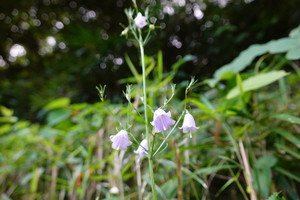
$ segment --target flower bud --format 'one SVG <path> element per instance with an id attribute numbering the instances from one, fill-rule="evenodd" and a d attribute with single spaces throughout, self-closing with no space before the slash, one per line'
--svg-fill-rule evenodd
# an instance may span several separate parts
<path id="1" fill-rule="evenodd" d="M 129 30 L 127 26 L 121 33 L 121 35 L 123 35 L 124 36 L 125 34 L 126 36 Z"/>
<path id="2" fill-rule="evenodd" d="M 149 27 L 150 30 L 154 30 L 155 28 L 155 27 L 152 23 Z"/>

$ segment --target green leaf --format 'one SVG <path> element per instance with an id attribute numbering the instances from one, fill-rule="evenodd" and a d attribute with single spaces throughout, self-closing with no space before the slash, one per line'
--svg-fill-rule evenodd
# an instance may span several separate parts
<path id="1" fill-rule="evenodd" d="M 269 194 L 271 183 L 271 171 L 270 167 L 266 166 L 261 166 L 263 167 L 259 168 L 260 169 L 254 168 L 254 172 L 256 176 L 257 177 L 253 177 L 254 184 L 254 188 L 262 193 L 265 198 L 266 198 L 270 195 Z"/>
<path id="2" fill-rule="evenodd" d="M 289 74 L 282 70 L 279 71 L 272 71 L 267 73 L 261 74 L 256 75 L 249 78 L 243 81 L 242 84 L 243 90 L 244 92 L 254 90 L 260 88 L 269 84 Z M 230 99 L 240 95 L 240 90 L 238 86 L 237 86 L 232 89 L 229 92 L 226 97 L 228 99 Z"/>
<path id="3" fill-rule="evenodd" d="M 129 54 L 125 54 L 125 56 L 124 54 L 125 60 L 130 69 L 136 80 L 136 82 L 141 83 L 141 81 L 139 77 L 139 73 L 137 71 L 135 67 L 131 61 L 131 60 L 128 55 Z"/>
<path id="4" fill-rule="evenodd" d="M 300 37 L 300 26 L 294 29 L 289 33 L 289 37 Z"/>
<path id="5" fill-rule="evenodd" d="M 267 155 L 258 159 L 254 164 L 254 169 L 255 177 L 253 177 L 254 182 L 254 186 L 256 189 L 261 191 L 261 192 L 264 196 L 266 199 L 269 195 L 270 188 L 271 186 L 271 167 L 273 167 L 277 162 L 277 158 L 272 155 Z"/>
<path id="6" fill-rule="evenodd" d="M 85 103 L 72 104 L 71 107 L 72 109 L 77 110 L 81 110 L 87 107 L 88 107 L 89 104 L 84 102 Z"/>
<path id="7" fill-rule="evenodd" d="M 163 57 L 162 52 L 160 49 L 157 56 L 157 72 L 158 74 L 157 75 L 158 81 L 159 83 L 162 79 L 163 69 Z"/>
<path id="8" fill-rule="evenodd" d="M 207 186 L 203 180 L 194 173 L 189 170 L 186 168 L 181 167 L 182 172 L 188 176 L 192 179 L 193 179 L 203 186 L 205 188 L 207 188 Z"/>
<path id="9" fill-rule="evenodd" d="M 282 38 L 275 41 L 273 43 L 270 48 L 270 50 L 269 52 L 273 54 L 278 53 L 282 53 L 286 52 L 291 49 L 296 48 L 300 46 L 300 40 L 297 38 L 290 38 L 286 37 L 288 38 Z"/>
<path id="10" fill-rule="evenodd" d="M 300 59 L 300 47 L 292 49 L 291 49 L 287 52 L 286 57 L 287 59 L 292 60 L 296 60 Z"/>
<path id="11" fill-rule="evenodd" d="M 216 112 L 215 114 L 213 111 L 214 110 L 211 110 L 208 106 L 201 102 L 195 99 L 188 99 L 187 101 L 192 103 L 201 109 L 205 112 L 211 115 L 211 117 L 216 118 L 217 118 Z"/>
<path id="12" fill-rule="evenodd" d="M 155 188 L 157 192 L 157 194 L 161 197 L 159 198 L 165 200 L 170 199 L 174 199 L 172 198 L 176 195 L 178 182 L 176 178 L 178 177 L 176 176 L 166 181 L 160 188 L 159 186 L 155 184 Z M 151 185 L 150 179 L 148 182 L 149 185 Z M 151 199 L 153 199 L 152 197 Z"/>
<path id="13" fill-rule="evenodd" d="M 224 169 L 232 168 L 236 168 L 238 166 L 232 165 L 219 165 L 217 166 L 205 167 L 195 171 L 194 173 L 200 174 L 202 175 L 207 174 L 211 174 L 217 171 Z"/>
<path id="14" fill-rule="evenodd" d="M 300 124 L 300 118 L 292 116 L 293 115 L 283 114 L 280 114 L 276 115 L 273 117 L 279 119 L 290 122 L 291 123 L 293 123 Z"/>
<path id="15" fill-rule="evenodd" d="M 71 110 L 61 109 L 57 109 L 52 111 L 48 114 L 47 119 L 47 123 L 51 126 L 53 126 L 63 121 L 64 120 L 69 118 L 72 112 Z"/>
<path id="16" fill-rule="evenodd" d="M 0 111 L 3 116 L 6 117 L 11 117 L 13 115 L 14 111 L 11 109 L 9 109 L 1 105 L 0 107 Z"/>
<path id="17" fill-rule="evenodd" d="M 37 191 L 39 179 L 40 175 L 44 172 L 44 169 L 43 168 L 39 168 L 35 167 L 32 172 L 32 176 L 30 186 L 30 191 L 31 193 L 35 193 Z"/>
<path id="18" fill-rule="evenodd" d="M 5 123 L 14 123 L 18 121 L 18 118 L 14 116 L 10 117 L 0 117 L 0 122 Z"/>
<path id="19" fill-rule="evenodd" d="M 300 177 L 295 175 L 295 174 L 288 171 L 284 169 L 279 167 L 275 167 L 274 169 L 278 172 L 296 181 L 300 183 Z"/>
<path id="20" fill-rule="evenodd" d="M 207 80 L 209 86 L 214 87 L 219 80 L 225 80 L 229 79 L 235 74 L 240 72 L 245 69 L 248 65 L 250 65 L 253 60 L 258 56 L 262 55 L 268 52 L 271 45 L 272 45 L 273 41 L 273 40 L 267 43 L 263 44 L 255 44 L 250 46 L 245 50 L 240 53 L 238 57 L 237 57 L 230 63 L 223 66 L 217 70 L 216 71 L 213 76 L 214 78 Z"/>
<path id="21" fill-rule="evenodd" d="M 275 192 L 275 193 L 266 200 L 286 200 L 283 196 L 281 199 L 278 195 L 280 194 Z"/>
<path id="22" fill-rule="evenodd" d="M 182 65 L 187 62 L 193 60 L 193 58 L 194 56 L 187 54 L 189 55 L 186 55 L 181 59 L 171 66 L 172 71 L 173 70 L 177 69 Z"/>
<path id="23" fill-rule="evenodd" d="M 52 101 L 45 106 L 44 109 L 49 110 L 60 108 L 63 108 L 69 105 L 70 103 L 70 99 L 66 97 L 62 97 L 64 98 L 55 99 L 57 100 Z"/>
<path id="24" fill-rule="evenodd" d="M 294 144 L 295 145 L 299 148 L 300 148 L 300 140 L 296 137 L 290 133 L 282 129 L 278 128 L 274 128 L 271 130 L 277 133 L 287 140 Z"/>
<path id="25" fill-rule="evenodd" d="M 216 194 L 215 196 L 218 197 L 220 193 L 224 190 L 236 180 L 236 177 L 229 179 L 219 190 Z"/>
<path id="26" fill-rule="evenodd" d="M 300 159 L 300 154 L 292 149 L 284 145 L 280 144 L 275 144 L 275 146 L 279 148 L 284 151 L 285 151 L 293 156 L 298 159 Z"/>
<path id="27" fill-rule="evenodd" d="M 133 156 L 131 160 L 127 162 L 128 163 L 124 166 L 122 166 L 121 174 L 124 175 L 127 171 L 133 164 L 134 160 L 135 162 L 135 157 Z"/>
<path id="28" fill-rule="evenodd" d="M 264 156 L 260 158 L 254 163 L 254 167 L 258 169 L 262 168 L 266 166 L 268 167 L 272 167 L 276 165 L 277 161 L 277 158 L 272 155 L 268 155 Z"/>
<path id="29" fill-rule="evenodd" d="M 1 126 L 0 127 L 0 135 L 10 132 L 11 129 L 11 125 L 9 124 L 5 124 Z"/>

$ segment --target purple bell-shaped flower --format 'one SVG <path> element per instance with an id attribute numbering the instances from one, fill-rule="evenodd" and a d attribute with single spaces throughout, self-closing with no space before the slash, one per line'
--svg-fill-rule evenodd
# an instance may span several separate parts
<path id="1" fill-rule="evenodd" d="M 175 122 L 172 118 L 171 120 L 171 115 L 170 111 L 167 113 L 163 110 L 159 108 L 154 113 L 153 121 L 151 122 L 150 122 L 155 128 L 155 132 L 157 132 L 166 131 L 170 129 L 170 126 L 174 124 Z"/>
<path id="2" fill-rule="evenodd" d="M 134 20 L 136 27 L 141 28 L 142 28 L 147 25 L 146 18 L 147 17 L 141 16 L 143 15 L 139 12 Z"/>
<path id="3" fill-rule="evenodd" d="M 134 151 L 134 153 L 139 155 L 139 157 L 138 161 L 140 160 L 142 156 L 148 156 L 148 151 L 147 153 L 148 149 L 147 141 L 145 138 L 140 144 L 140 145 L 136 151 Z M 144 150 L 146 149 L 147 151 Z"/>
<path id="4" fill-rule="evenodd" d="M 200 127 L 196 127 L 195 122 L 195 121 L 192 115 L 187 111 L 186 115 L 185 113 L 183 124 L 182 127 L 178 128 L 181 129 L 183 129 L 183 133 L 191 132 L 190 133 L 190 138 L 192 138 L 192 132 L 196 132 L 196 130 Z"/>
<path id="5" fill-rule="evenodd" d="M 127 131 L 126 130 L 122 130 L 120 131 L 115 135 L 110 136 L 110 140 L 114 143 L 112 143 L 112 148 L 117 150 L 121 149 L 122 150 L 127 150 L 127 147 L 131 145 L 132 142 L 129 140 Z"/>

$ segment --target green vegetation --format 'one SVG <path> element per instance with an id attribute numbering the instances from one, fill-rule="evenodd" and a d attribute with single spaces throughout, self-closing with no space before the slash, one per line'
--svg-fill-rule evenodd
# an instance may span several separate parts
<path id="1" fill-rule="evenodd" d="M 150 107 L 157 108 L 170 99 L 166 107 L 177 120 L 180 116 L 186 103 L 199 127 L 192 139 L 177 128 L 167 141 L 164 149 L 153 158 L 155 186 L 158 199 L 261 199 L 278 200 L 289 199 L 298 200 L 300 195 L 299 151 L 300 145 L 300 94 L 298 89 L 300 85 L 300 23 L 292 17 L 288 24 L 295 25 L 273 37 L 273 31 L 266 30 L 287 19 L 282 17 L 288 7 L 294 16 L 300 16 L 296 1 L 288 1 L 279 11 L 256 11 L 262 16 L 272 16 L 245 28 L 248 21 L 242 22 L 242 14 L 236 11 L 255 10 L 260 4 L 257 0 L 250 3 L 232 2 L 223 8 L 211 2 L 204 1 L 207 8 L 202 19 L 191 21 L 180 27 L 178 37 L 172 36 L 168 27 L 185 14 L 189 16 L 188 5 L 175 7 L 173 15 L 165 13 L 165 19 L 159 19 L 158 24 L 165 23 L 167 28 L 156 31 L 158 36 L 149 42 L 150 49 L 146 50 L 145 63 L 148 95 L 147 102 Z M 44 0 L 40 2 L 21 1 L 12 21 L 18 21 L 17 16 L 22 16 L 23 10 L 37 6 L 38 17 L 55 7 L 58 16 L 47 15 L 56 19 L 55 26 L 48 19 L 34 31 L 34 17 L 27 17 L 31 28 L 22 33 L 13 31 L 9 37 L 14 42 L 9 44 L 10 39 L 1 44 L 2 66 L 1 76 L 5 78 L 1 83 L 0 130 L 0 198 L 4 200 L 13 199 L 100 199 L 112 200 L 127 199 L 152 199 L 151 182 L 146 158 L 138 162 L 138 156 L 132 153 L 139 147 L 135 142 L 125 151 L 112 150 L 109 137 L 116 134 L 121 123 L 131 127 L 129 131 L 139 141 L 145 138 L 145 122 L 141 114 L 144 106 L 140 97 L 143 96 L 142 77 L 136 43 L 131 43 L 127 54 L 126 43 L 119 35 L 122 29 L 108 28 L 103 32 L 105 25 L 119 27 L 113 19 L 124 15 L 122 7 L 131 3 L 126 1 L 86 4 L 88 8 L 94 6 L 98 18 L 82 19 L 91 10 L 74 1 L 68 2 Z M 209 42 L 202 46 L 190 46 L 193 40 L 186 40 L 180 34 L 193 34 L 192 25 L 208 22 L 210 18 L 215 18 L 215 25 L 200 31 L 206 40 L 212 38 L 218 45 Z M 6 51 L 16 43 L 25 46 L 27 55 L 15 56 L 15 62 L 4 56 L 15 53 Z M 177 49 L 164 47 L 162 40 L 168 37 L 173 37 L 170 42 L 177 40 L 184 46 Z M 185 91 L 191 75 L 196 75 L 198 82 L 192 86 L 185 101 Z M 164 5 L 163 1 L 152 6 L 149 13 L 156 17 Z M 119 9 L 111 19 L 106 18 L 108 12 L 102 6 L 107 5 Z M 29 36 L 40 37 L 39 47 L 30 47 Z M 165 139 L 164 133 L 158 133 L 155 138 L 154 149 Z M 105 92 L 98 97 L 95 85 L 107 84 Z M 7 12 L 2 20 L 6 20 L 14 5 L 7 2 Z M 231 17 L 228 23 L 218 24 L 217 16 L 225 21 L 227 15 Z M 255 31 L 260 30 L 251 41 L 243 42 Z M 43 28 L 49 24 L 57 29 L 55 33 Z M 210 72 L 204 71 L 204 75 L 199 75 L 204 66 L 211 67 Z M 148 121 L 152 121 L 152 111 L 148 109 Z M 0 28 L 5 31 L 10 24 L 6 22 Z M 76 16 L 82 6 L 85 10 L 84 14 Z M 50 48 L 52 34 L 56 44 Z M 73 20 L 68 26 L 64 17 Z M 56 22 L 63 22 L 65 27 L 59 31 L 61 24 Z M 201 41 L 197 34 L 193 41 Z M 248 19 L 259 16 L 248 15 Z M 67 45 L 59 47 L 58 43 Z M 20 69 L 17 73 L 12 69 Z M 146 1 L 151 4 L 156 1 Z M 113 89 L 117 85 L 121 88 Z"/>

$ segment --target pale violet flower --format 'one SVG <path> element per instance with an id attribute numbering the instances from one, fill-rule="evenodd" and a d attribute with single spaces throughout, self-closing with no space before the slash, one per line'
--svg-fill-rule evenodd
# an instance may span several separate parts
<path id="1" fill-rule="evenodd" d="M 141 16 L 143 15 L 139 12 L 134 20 L 136 27 L 141 28 L 142 28 L 147 25 L 146 18 L 147 17 Z"/>
<path id="2" fill-rule="evenodd" d="M 155 132 L 157 132 L 166 131 L 170 129 L 170 126 L 174 124 L 175 122 L 172 118 L 171 120 L 171 115 L 170 111 L 167 113 L 163 110 L 159 108 L 154 113 L 153 121 L 151 122 L 150 122 L 155 128 Z"/>
<path id="3" fill-rule="evenodd" d="M 189 112 L 188 114 L 188 110 L 186 114 L 185 114 L 183 123 L 182 127 L 181 127 L 178 129 L 183 129 L 183 133 L 191 132 L 190 133 L 190 138 L 192 138 L 192 132 L 196 132 L 196 130 L 200 127 L 196 127 L 194 118 L 193 117 Z"/>
<path id="4" fill-rule="evenodd" d="M 142 156 L 148 156 L 148 151 L 147 153 L 148 149 L 147 141 L 145 138 L 140 144 L 137 150 L 135 151 L 134 152 L 134 153 L 139 155 L 139 157 L 138 161 L 140 160 Z M 144 150 L 146 149 L 147 151 Z"/>
<path id="5" fill-rule="evenodd" d="M 129 140 L 127 131 L 123 130 L 120 131 L 115 135 L 110 136 L 110 140 L 114 143 L 112 143 L 112 148 L 117 150 L 121 149 L 122 150 L 127 150 L 127 147 L 131 145 L 132 142 Z"/>

